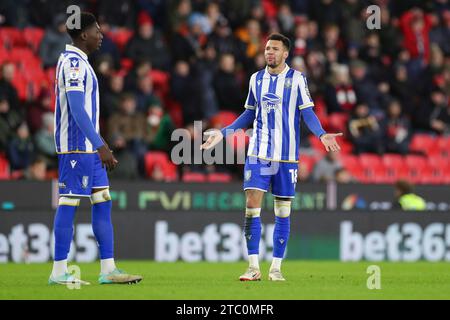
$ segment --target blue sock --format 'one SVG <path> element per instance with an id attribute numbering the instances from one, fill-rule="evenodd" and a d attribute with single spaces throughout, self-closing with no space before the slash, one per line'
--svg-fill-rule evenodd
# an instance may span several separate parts
<path id="1" fill-rule="evenodd" d="M 288 240 L 289 236 L 290 228 L 290 217 L 284 217 L 284 218 L 276 216 L 275 219 L 275 224 L 273 236 L 273 257 L 278 258 L 283 258 Z"/>
<path id="2" fill-rule="evenodd" d="M 64 205 L 59 205 L 57 209 L 54 221 L 55 248 L 54 260 L 58 261 L 67 259 L 70 249 L 71 242 L 73 237 L 73 223 L 74 217 L 78 206 Z"/>
<path id="3" fill-rule="evenodd" d="M 248 255 L 257 254 L 259 254 L 259 246 L 261 235 L 261 218 L 259 217 L 246 217 L 244 230 L 247 246 L 248 251 Z"/>
<path id="4" fill-rule="evenodd" d="M 100 254 L 100 259 L 108 259 L 114 257 L 114 249 L 113 228 L 111 220 L 111 216 L 112 200 L 102 202 L 93 204 L 92 207 L 92 223 L 93 231 L 99 246 Z"/>

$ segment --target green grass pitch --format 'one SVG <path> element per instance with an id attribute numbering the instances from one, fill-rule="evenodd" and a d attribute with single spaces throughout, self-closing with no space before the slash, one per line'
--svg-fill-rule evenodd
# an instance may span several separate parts
<path id="1" fill-rule="evenodd" d="M 98 285 L 97 280 L 99 269 L 99 263 L 77 264 L 81 269 L 82 279 L 91 282 L 91 286 L 84 286 L 78 290 L 71 290 L 64 286 L 47 286 L 48 277 L 52 264 L 0 264 L 0 299 L 185 299 L 189 300 L 210 299 L 267 299 L 271 300 L 284 299 L 450 299 L 450 265 L 444 262 L 438 263 L 419 262 L 415 263 L 372 263 L 368 262 L 344 263 L 333 261 L 287 261 L 283 263 L 283 273 L 287 282 L 271 282 L 267 280 L 268 264 L 264 262 L 261 266 L 263 280 L 258 282 L 238 282 L 238 276 L 246 269 L 246 263 L 158 263 L 147 261 L 122 261 L 118 263 L 119 267 L 129 272 L 143 275 L 145 280 L 135 285 Z M 367 289 L 367 280 L 370 275 L 366 273 L 367 267 L 374 264 L 381 268 L 381 290 L 371 290 Z"/>

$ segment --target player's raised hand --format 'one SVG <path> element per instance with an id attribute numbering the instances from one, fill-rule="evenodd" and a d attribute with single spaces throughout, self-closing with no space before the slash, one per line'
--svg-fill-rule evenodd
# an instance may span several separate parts
<path id="1" fill-rule="evenodd" d="M 343 136 L 343 133 L 338 133 L 334 134 L 328 133 L 327 134 L 323 134 L 320 138 L 320 139 L 322 143 L 325 147 L 327 152 L 331 152 L 329 151 L 335 152 L 339 151 L 341 149 L 339 145 L 336 140 L 336 137 Z"/>
<path id="2" fill-rule="evenodd" d="M 203 144 L 200 147 L 201 151 L 202 149 L 206 150 L 212 148 L 216 145 L 223 139 L 223 135 L 220 130 L 216 129 L 214 129 L 203 133 L 205 134 L 204 135 L 208 137 L 207 141 Z"/>
<path id="3" fill-rule="evenodd" d="M 111 171 L 117 166 L 118 162 L 113 155 L 107 144 L 102 145 L 99 149 L 98 147 L 98 152 L 100 159 L 102 163 L 102 167 L 106 167 L 107 171 Z"/>

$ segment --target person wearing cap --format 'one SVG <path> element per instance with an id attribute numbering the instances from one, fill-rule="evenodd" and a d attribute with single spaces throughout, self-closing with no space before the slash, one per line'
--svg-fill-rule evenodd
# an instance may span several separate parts
<path id="1" fill-rule="evenodd" d="M 125 51 L 125 56 L 135 61 L 146 59 L 151 61 L 153 68 L 161 70 L 168 70 L 169 67 L 170 55 L 162 36 L 158 30 L 154 28 L 153 19 L 146 12 L 142 12 L 138 15 L 137 26 L 137 32 L 130 40 L 127 45 Z"/>

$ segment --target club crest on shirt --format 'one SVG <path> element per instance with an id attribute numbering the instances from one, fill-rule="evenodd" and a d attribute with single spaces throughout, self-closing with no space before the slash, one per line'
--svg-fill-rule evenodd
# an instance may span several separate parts
<path id="1" fill-rule="evenodd" d="M 291 78 L 287 78 L 286 80 L 285 78 L 285 82 L 284 87 L 287 88 L 291 88 L 292 86 L 292 80 Z"/>
<path id="2" fill-rule="evenodd" d="M 82 188 L 85 189 L 87 188 L 89 180 L 89 176 L 83 176 L 82 179 Z"/>
<path id="3" fill-rule="evenodd" d="M 282 101 L 280 97 L 273 93 L 268 93 L 264 94 L 261 100 L 262 100 L 262 106 L 267 113 L 270 113 L 271 110 L 275 110 L 280 106 L 281 102 Z"/>

